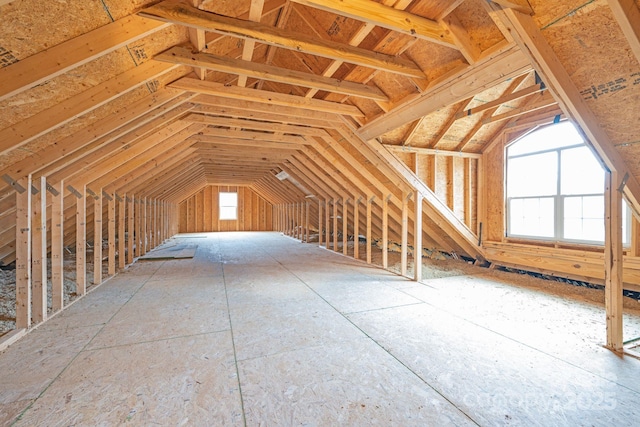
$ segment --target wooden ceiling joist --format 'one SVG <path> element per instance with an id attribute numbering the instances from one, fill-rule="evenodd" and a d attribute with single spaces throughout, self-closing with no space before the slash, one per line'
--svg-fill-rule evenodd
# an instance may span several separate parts
<path id="1" fill-rule="evenodd" d="M 307 139 L 301 136 L 293 135 L 275 134 L 275 133 L 245 130 L 241 130 L 207 127 L 198 133 L 197 137 L 203 136 L 208 137 L 228 138 L 232 139 L 265 142 L 279 142 L 283 143 L 304 145 L 310 143 Z"/>
<path id="2" fill-rule="evenodd" d="M 348 2 L 339 0 L 291 0 L 299 4 L 333 13 L 385 28 L 408 35 L 456 49 L 458 48 L 450 32 L 445 29 L 441 24 L 436 21 L 426 18 L 376 2 L 368 0 L 349 0 Z"/>
<path id="3" fill-rule="evenodd" d="M 302 148 L 300 145 L 280 142 L 257 141 L 242 139 L 236 139 L 222 138 L 211 136 L 200 135 L 190 137 L 190 140 L 194 141 L 194 147 L 214 149 L 213 148 L 230 146 L 235 147 L 250 147 L 267 149 L 272 150 L 298 150 Z"/>
<path id="4" fill-rule="evenodd" d="M 202 94 L 214 95 L 225 98 L 238 99 L 267 104 L 281 106 L 299 108 L 314 111 L 319 111 L 329 113 L 354 116 L 359 117 L 363 116 L 362 112 L 355 106 L 292 95 L 261 90 L 227 86 L 219 83 L 207 81 L 202 81 L 195 79 L 186 77 L 178 80 L 170 84 L 169 87 L 177 89 L 189 91 Z"/>
<path id="5" fill-rule="evenodd" d="M 175 47 L 156 56 L 156 60 L 177 64 L 203 68 L 215 71 L 277 82 L 286 84 L 311 88 L 385 102 L 390 99 L 376 87 L 317 75 L 243 60 L 204 53 L 194 53 L 189 49 L 182 47 Z"/>
<path id="6" fill-rule="evenodd" d="M 305 35 L 254 22 L 240 20 L 203 11 L 186 4 L 171 0 L 167 0 L 142 10 L 139 15 L 150 18 L 172 23 L 252 40 L 282 48 L 298 51 L 368 67 L 379 69 L 389 72 L 413 77 L 424 78 L 424 74 L 414 63 L 410 61 L 352 46 L 327 42 Z"/>
<path id="7" fill-rule="evenodd" d="M 200 114 L 190 113 L 183 118 L 185 121 L 223 127 L 259 130 L 274 132 L 281 132 L 286 134 L 297 135 L 322 136 L 326 135 L 325 130 L 319 128 L 282 124 L 277 124 L 252 120 L 237 119 L 233 119 L 222 117 L 217 117 Z"/>
<path id="8" fill-rule="evenodd" d="M 86 33 L 0 69 L 0 101 L 15 95 L 62 74 L 74 68 L 80 66 L 149 35 L 168 27 L 169 24 L 147 19 L 134 15 L 130 15 Z"/>
<path id="9" fill-rule="evenodd" d="M 242 110 L 248 113 L 253 112 L 271 114 L 277 117 L 285 117 L 305 120 L 309 119 L 328 123 L 339 122 L 339 118 L 336 114 L 278 105 L 267 104 L 260 102 L 254 102 L 242 99 L 224 98 L 219 96 L 199 94 L 192 102 L 199 104 L 203 107 L 214 107 L 221 111 L 225 111 L 225 109 Z"/>
<path id="10" fill-rule="evenodd" d="M 282 124 L 302 125 L 323 128 L 329 128 L 333 126 L 331 123 L 318 119 L 267 113 L 249 111 L 230 107 L 199 106 L 191 110 L 196 113 L 234 118 L 241 118 L 255 120 L 272 122 Z"/>

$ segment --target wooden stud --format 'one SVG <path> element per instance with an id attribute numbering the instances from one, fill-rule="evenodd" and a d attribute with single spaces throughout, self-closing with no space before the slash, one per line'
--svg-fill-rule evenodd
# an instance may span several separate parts
<path id="1" fill-rule="evenodd" d="M 53 196 L 52 201 L 51 234 L 51 259 L 52 281 L 52 310 L 55 312 L 61 310 L 64 305 L 64 180 L 56 184 L 51 184 L 54 189 L 58 194 Z"/>
<path id="2" fill-rule="evenodd" d="M 115 209 L 116 202 L 115 198 L 112 194 L 108 202 L 108 272 L 109 276 L 115 275 L 116 267 L 116 207 Z"/>
<path id="3" fill-rule="evenodd" d="M 414 280 L 418 282 L 422 280 L 422 208 L 422 201 L 423 203 L 422 193 L 417 189 L 414 194 L 414 210 L 415 208 L 414 217 Z"/>
<path id="4" fill-rule="evenodd" d="M 343 244 L 343 255 L 348 255 L 348 199 L 345 195 L 343 197 L 342 216 L 343 236 L 342 240 Z"/>
<path id="5" fill-rule="evenodd" d="M 86 185 L 83 184 L 78 192 L 81 197 L 76 197 L 76 280 L 76 295 L 85 295 L 87 283 L 86 280 L 86 200 Z"/>
<path id="6" fill-rule="evenodd" d="M 323 201 L 319 199 L 318 200 L 318 245 L 321 247 L 323 243 Z"/>
<path id="7" fill-rule="evenodd" d="M 126 200 L 127 196 L 123 195 L 121 199 L 118 200 L 118 265 L 119 269 L 124 269 L 126 264 L 125 250 L 126 236 L 125 238 L 126 208 Z"/>
<path id="8" fill-rule="evenodd" d="M 605 301 L 606 319 L 607 347 L 612 350 L 618 352 L 623 351 L 623 279 L 622 274 L 623 270 L 622 215 L 622 195 L 618 188 L 621 182 L 619 175 L 615 172 L 607 172 L 606 176 L 605 193 Z"/>
<path id="9" fill-rule="evenodd" d="M 16 181 L 25 190 L 22 192 L 16 191 L 16 329 L 25 329 L 31 327 L 31 219 L 32 215 L 31 211 L 32 207 L 31 194 L 31 176 Z"/>
<path id="10" fill-rule="evenodd" d="M 135 240 L 134 231 L 134 211 L 135 197 L 132 193 L 127 201 L 128 203 L 127 221 L 128 219 L 127 230 L 127 264 L 132 264 L 134 259 L 134 238 Z"/>
<path id="11" fill-rule="evenodd" d="M 389 229 L 388 212 L 388 208 L 390 195 L 383 197 L 382 204 L 382 267 L 386 270 L 388 267 L 388 233 Z"/>
<path id="12" fill-rule="evenodd" d="M 35 324 L 40 323 L 46 320 L 47 316 L 47 233 L 46 226 L 47 222 L 46 211 L 47 202 L 46 177 L 40 177 L 38 185 L 32 185 L 38 192 L 32 196 L 32 254 L 31 258 L 32 278 L 32 319 Z"/>
<path id="13" fill-rule="evenodd" d="M 354 237 L 354 252 L 353 256 L 355 259 L 359 259 L 359 207 L 361 199 L 357 197 L 354 201 L 353 221 Z"/>
<path id="14" fill-rule="evenodd" d="M 406 277 L 407 271 L 408 245 L 408 204 L 411 194 L 404 193 L 403 196 L 402 206 L 401 223 L 402 223 L 401 228 L 402 228 L 401 233 L 401 275 Z"/>
<path id="15" fill-rule="evenodd" d="M 308 200 L 305 204 L 306 209 L 305 212 L 305 231 L 306 235 L 305 236 L 305 242 L 309 243 L 310 237 L 310 203 Z"/>
<path id="16" fill-rule="evenodd" d="M 326 249 L 329 249 L 331 236 L 332 232 L 331 228 L 331 224 L 330 217 L 331 217 L 330 208 L 331 200 L 327 198 L 326 203 L 326 213 L 325 217 L 326 221 L 325 227 L 326 231 L 326 238 L 325 245 Z M 335 232 L 335 230 L 332 231 Z"/>
<path id="17" fill-rule="evenodd" d="M 94 200 L 94 248 L 93 255 L 94 253 L 93 266 L 94 267 L 93 274 L 93 281 L 94 285 L 102 284 L 102 245 L 103 231 L 102 224 L 103 216 L 102 189 L 99 189 L 96 193 L 97 197 Z"/>
<path id="18" fill-rule="evenodd" d="M 338 250 L 338 209 L 339 199 L 333 199 L 333 218 L 332 225 L 333 237 L 333 247 L 332 249 L 337 252 Z"/>
<path id="19" fill-rule="evenodd" d="M 367 264 L 371 264 L 372 260 L 371 248 L 372 244 L 372 209 L 373 197 L 367 200 L 366 213 L 366 260 Z"/>

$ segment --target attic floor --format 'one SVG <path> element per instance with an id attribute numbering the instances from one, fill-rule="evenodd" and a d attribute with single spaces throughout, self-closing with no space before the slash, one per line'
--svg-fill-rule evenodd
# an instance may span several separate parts
<path id="1" fill-rule="evenodd" d="M 410 425 L 630 425 L 640 419 L 640 360 L 617 356 L 598 345 L 604 338 L 604 315 L 600 306 L 510 284 L 490 271 L 427 280 L 421 284 L 276 233 L 218 233 L 179 238 L 199 246 L 194 259 L 137 262 L 17 342 L 0 355 L 0 424 L 32 425 L 111 425 L 129 422 L 135 425 Z M 628 333 L 640 332 L 640 316 L 628 317 Z"/>

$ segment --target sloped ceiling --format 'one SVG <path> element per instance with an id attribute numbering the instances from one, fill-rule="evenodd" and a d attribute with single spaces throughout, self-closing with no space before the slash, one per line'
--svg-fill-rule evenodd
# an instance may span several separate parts
<path id="1" fill-rule="evenodd" d="M 640 176 L 640 52 L 638 3 L 631 0 L 559 1 L 527 0 L 381 0 L 219 0 L 186 2 L 129 0 L 71 1 L 0 0 L 0 177 L 0 231 L 3 260 L 12 254 L 15 203 L 12 183 L 29 175 L 72 186 L 178 202 L 208 184 L 247 185 L 273 203 L 299 202 L 311 193 L 326 198 L 391 197 L 392 220 L 397 220 L 409 184 L 371 154 L 382 145 L 481 154 L 506 127 L 525 124 L 535 125 L 564 117 L 587 117 L 582 129 L 609 166 L 627 174 L 630 201 L 640 198 L 637 180 Z M 435 244 L 446 249 L 459 248 L 461 239 L 433 223 Z M 300 185 L 274 178 L 282 170 L 290 174 Z"/>

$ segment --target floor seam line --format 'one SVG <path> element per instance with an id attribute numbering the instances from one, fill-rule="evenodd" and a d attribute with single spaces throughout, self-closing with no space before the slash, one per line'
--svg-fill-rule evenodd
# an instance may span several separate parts
<path id="1" fill-rule="evenodd" d="M 91 338 L 64 367 L 47 385 L 38 395 L 16 418 L 11 424 L 13 427 L 24 415 L 46 392 L 68 369 L 71 364 L 84 352 L 86 348 L 95 338 L 109 323 L 120 311 L 124 306 L 128 304 L 133 297 L 140 291 L 156 273 L 161 266 L 159 266 L 153 274 L 138 287 L 135 291 L 109 319 Z"/>
<path id="2" fill-rule="evenodd" d="M 471 320 L 450 311 L 446 310 L 420 298 L 414 296 L 421 301 L 425 304 L 435 309 L 448 314 L 458 319 L 462 320 L 479 328 L 499 336 L 503 338 L 551 358 L 580 370 L 581 371 L 622 387 L 636 394 L 640 394 L 640 391 L 632 389 L 627 386 L 616 381 L 612 381 L 611 379 L 588 370 L 571 362 L 559 357 L 520 341 L 512 337 L 505 335 L 486 326 L 477 323 Z M 401 290 L 399 290 L 409 296 L 413 296 L 405 292 Z"/>
<path id="3" fill-rule="evenodd" d="M 480 426 L 481 424 L 474 419 L 467 413 L 423 378 L 396 356 L 390 352 L 376 340 L 368 334 L 324 298 L 311 287 L 301 278 L 298 275 L 272 256 L 267 252 L 263 252 L 272 258 L 307 287 L 341 316 L 361 332 L 381 349 L 421 381 L 428 387 L 440 396 L 476 425 Z"/>
<path id="4" fill-rule="evenodd" d="M 234 363 L 235 367 L 239 393 L 243 424 L 246 427 L 247 425 L 245 409 L 239 370 L 237 354 L 234 335 L 232 322 L 231 318 L 231 314 L 226 279 L 224 269 L 224 263 L 220 258 L 220 262 L 222 273 L 222 277 L 224 285 L 225 292 L 225 296 L 227 303 L 227 311 L 229 323 L 229 329 L 230 333 L 234 357 Z"/>

